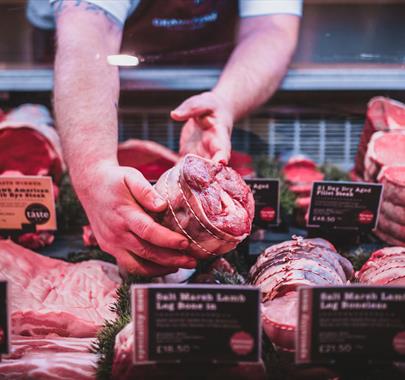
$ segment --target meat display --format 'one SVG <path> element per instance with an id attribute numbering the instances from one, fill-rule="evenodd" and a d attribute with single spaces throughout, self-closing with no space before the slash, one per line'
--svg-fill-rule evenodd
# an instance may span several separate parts
<path id="1" fill-rule="evenodd" d="M 96 367 L 97 356 L 90 351 L 93 338 L 73 338 L 51 337 L 47 338 L 25 337 L 14 336 L 12 340 L 12 353 L 2 357 L 0 364 L 0 378 L 4 379 L 23 380 L 29 379 L 50 380 L 94 380 Z"/>
<path id="2" fill-rule="evenodd" d="M 188 237 L 191 243 L 188 253 L 197 258 L 207 258 L 213 255 L 224 254 L 230 251 L 249 235 L 254 215 L 254 200 L 250 189 L 239 175 L 233 169 L 204 158 L 189 154 L 184 157 L 176 166 L 165 173 L 158 181 L 155 186 L 156 190 L 167 200 L 169 206 L 165 213 L 156 217 L 163 225 Z"/>
<path id="3" fill-rule="evenodd" d="M 380 210 L 380 214 L 377 227 L 374 233 L 382 240 L 393 245 L 405 246 L 405 166 L 386 166 L 381 170 L 378 181 L 384 185 L 383 198 Z"/>
<path id="4" fill-rule="evenodd" d="M 262 318 L 264 330 L 274 344 L 283 350 L 289 351 L 294 350 L 295 328 L 297 322 L 298 302 L 298 296 L 297 287 L 304 285 L 343 285 L 353 277 L 353 269 L 351 263 L 337 252 L 333 245 L 324 239 L 304 239 L 293 236 L 294 240 L 271 246 L 261 254 L 249 273 L 250 283 L 260 287 L 262 294 Z"/>
<path id="5" fill-rule="evenodd" d="M 373 135 L 368 146 L 364 163 L 365 167 L 364 174 L 364 180 L 372 182 L 376 182 L 377 179 L 381 170 L 384 166 L 397 165 L 401 165 L 405 166 L 405 131 L 399 131 L 390 133 L 378 132 Z"/>
<path id="6" fill-rule="evenodd" d="M 324 178 L 324 174 L 319 171 L 315 162 L 303 156 L 299 155 L 290 158 L 284 167 L 282 172 L 285 180 L 289 188 L 296 196 L 296 200 L 297 222 L 301 225 L 305 225 L 306 215 L 310 205 L 310 198 L 313 182 L 318 181 L 322 181 Z"/>
<path id="7" fill-rule="evenodd" d="M 8 240 L 2 240 L 0 244 L 0 278 L 10 283 L 12 333 L 17 335 L 30 336 L 46 336 L 50 334 L 54 334 L 64 337 L 93 337 L 106 319 L 114 319 L 114 313 L 109 310 L 109 306 L 114 302 L 115 292 L 120 282 L 118 268 L 111 264 L 99 261 L 86 261 L 75 264 L 45 257 L 28 250 Z"/>
<path id="8" fill-rule="evenodd" d="M 368 145 L 373 134 L 378 131 L 389 131 L 405 129 L 405 108 L 404 104 L 388 98 L 380 97 L 374 97 L 368 104 L 365 124 L 363 130 L 360 140 L 357 154 L 355 162 L 355 176 L 358 178 L 363 178 L 365 167 L 364 163 Z"/>
<path id="9" fill-rule="evenodd" d="M 386 247 L 388 248 L 383 248 L 373 253 L 369 259 L 356 274 L 357 279 L 361 283 L 373 285 L 380 285 L 405 286 L 405 248 L 399 247 Z"/>
<path id="10" fill-rule="evenodd" d="M 0 176 L 30 175 L 51 176 L 54 182 L 54 194 L 56 199 L 58 191 L 57 185 L 65 168 L 62 157 L 61 146 L 58 135 L 52 126 L 52 120 L 47 109 L 43 106 L 26 104 L 15 109 L 8 113 L 0 124 Z M 33 233 L 21 234 L 18 238 L 18 242 L 22 245 L 32 249 L 40 248 L 52 243 L 54 239 L 52 232 L 42 232 L 40 233 Z"/>
<path id="11" fill-rule="evenodd" d="M 165 172 L 174 166 L 179 159 L 178 155 L 169 149 L 153 141 L 131 139 L 119 144 L 118 149 L 118 160 L 120 165 L 132 167 L 138 170 L 149 180 L 156 180 Z"/>

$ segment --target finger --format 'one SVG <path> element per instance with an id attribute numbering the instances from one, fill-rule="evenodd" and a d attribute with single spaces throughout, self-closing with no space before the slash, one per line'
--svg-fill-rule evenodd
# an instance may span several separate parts
<path id="1" fill-rule="evenodd" d="M 188 99 L 181 104 L 181 105 L 171 112 L 171 116 L 174 120 L 179 121 L 183 121 L 200 116 L 207 115 L 213 112 L 213 106 L 212 102 L 203 97 L 199 95 Z"/>
<path id="2" fill-rule="evenodd" d="M 197 261 L 183 252 L 155 246 L 144 241 L 131 233 L 128 233 L 123 237 L 124 241 L 124 247 L 131 252 L 132 252 L 137 256 L 163 266 L 170 267 L 191 269 L 196 267 Z"/>
<path id="3" fill-rule="evenodd" d="M 211 138 L 206 142 L 210 150 L 212 159 L 214 162 L 218 162 L 227 165 L 230 159 L 231 147 L 230 139 L 225 136 L 219 136 L 216 138 Z"/>
<path id="4" fill-rule="evenodd" d="M 215 118 L 209 115 L 207 116 L 201 116 L 197 117 L 196 122 L 200 127 L 204 130 L 212 128 L 215 128 Z"/>
<path id="5" fill-rule="evenodd" d="M 174 268 L 170 268 L 158 265 L 144 260 L 140 258 L 135 256 L 128 252 L 122 251 L 116 256 L 118 265 L 121 273 L 125 276 L 129 274 L 136 274 L 145 277 L 153 277 L 160 276 L 172 273 L 175 273 L 178 269 Z"/>
<path id="6" fill-rule="evenodd" d="M 141 173 L 134 171 L 124 176 L 126 185 L 136 200 L 146 209 L 152 212 L 161 212 L 165 210 L 167 206 L 167 202 L 143 176 Z"/>
<path id="7" fill-rule="evenodd" d="M 133 211 L 126 217 L 129 228 L 135 235 L 148 242 L 159 247 L 162 247 L 176 249 L 187 249 L 189 245 L 188 239 L 182 234 L 172 231 L 156 222 L 148 215 L 141 211 Z"/>
<path id="8" fill-rule="evenodd" d="M 223 163 L 221 164 L 227 165 L 229 161 L 229 157 L 230 155 L 226 152 L 222 150 L 218 151 L 217 151 L 212 158 L 213 161 L 219 163 Z"/>

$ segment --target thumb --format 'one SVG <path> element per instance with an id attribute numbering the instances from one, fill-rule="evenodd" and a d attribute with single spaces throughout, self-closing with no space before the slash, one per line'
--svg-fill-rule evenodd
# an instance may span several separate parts
<path id="1" fill-rule="evenodd" d="M 136 171 L 134 171 L 125 175 L 125 183 L 128 188 L 133 196 L 140 205 L 146 209 L 152 212 L 161 212 L 165 210 L 167 206 L 167 202 L 143 176 L 142 174 Z"/>
<path id="2" fill-rule="evenodd" d="M 212 107 L 199 96 L 195 96 L 188 99 L 181 104 L 181 105 L 171 112 L 171 116 L 174 120 L 179 121 L 185 121 L 191 118 L 195 118 L 204 116 L 213 112 Z"/>

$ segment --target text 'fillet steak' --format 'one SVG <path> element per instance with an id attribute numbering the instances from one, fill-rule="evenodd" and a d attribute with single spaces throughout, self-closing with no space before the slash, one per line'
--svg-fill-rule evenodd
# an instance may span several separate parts
<path id="1" fill-rule="evenodd" d="M 295 329 L 297 321 L 298 305 L 298 287 L 305 285 L 344 285 L 353 275 L 353 268 L 349 261 L 337 253 L 332 244 L 323 239 L 303 239 L 299 237 L 292 241 L 289 241 L 269 247 L 260 255 L 256 263 L 251 269 L 249 275 L 251 284 L 261 287 L 262 295 L 262 319 L 265 332 L 276 346 L 288 351 L 294 350 L 295 344 Z"/>
<path id="2" fill-rule="evenodd" d="M 10 286 L 12 334 L 29 336 L 45 336 L 49 334 L 55 334 L 66 337 L 94 337 L 106 318 L 112 320 L 115 316 L 108 307 L 114 302 L 116 290 L 120 282 L 118 268 L 114 265 L 99 261 L 89 261 L 73 264 L 39 255 L 7 240 L 2 240 L 0 244 L 0 279 L 9 281 Z"/>
<path id="3" fill-rule="evenodd" d="M 235 248 L 237 244 L 249 235 L 254 214 L 254 200 L 250 189 L 239 175 L 233 169 L 204 158 L 189 154 L 184 157 L 175 167 L 167 171 L 159 180 L 155 186 L 157 191 L 168 201 L 169 206 L 164 215 L 156 217 L 163 225 L 188 237 L 191 243 L 188 253 L 198 258 L 206 258 L 212 255 L 224 254 Z"/>

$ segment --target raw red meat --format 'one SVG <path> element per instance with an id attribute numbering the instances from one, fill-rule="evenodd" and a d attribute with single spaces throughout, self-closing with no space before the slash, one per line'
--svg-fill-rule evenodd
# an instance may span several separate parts
<path id="1" fill-rule="evenodd" d="M 378 131 L 387 131 L 405 129 L 405 105 L 397 101 L 388 98 L 380 97 L 375 97 L 368 103 L 366 119 L 362 134 L 360 140 L 356 160 L 355 171 L 358 177 L 363 178 L 364 172 L 364 163 L 365 155 L 371 136 Z"/>
<path id="2" fill-rule="evenodd" d="M 396 165 L 405 165 L 405 132 L 401 132 L 391 132 L 390 133 L 380 132 L 373 134 L 368 147 L 364 163 L 365 167 L 364 176 L 365 180 L 374 182 L 376 181 L 381 170 L 385 166 Z"/>
<path id="3" fill-rule="evenodd" d="M 0 175 L 6 171 L 13 171 L 21 173 L 25 175 L 51 175 L 56 183 L 60 180 L 64 167 L 62 157 L 60 141 L 55 129 L 44 123 L 47 120 L 44 115 L 34 107 L 30 106 L 22 106 L 8 114 L 4 120 L 0 123 Z"/>
<path id="4" fill-rule="evenodd" d="M 55 237 L 54 237 L 53 233 L 46 231 L 40 231 L 42 232 L 32 233 L 26 233 L 21 235 L 17 238 L 17 242 L 21 245 L 28 248 L 33 249 L 37 249 L 42 248 L 49 245 L 53 242 Z"/>
<path id="5" fill-rule="evenodd" d="M 11 317 L 13 333 L 26 336 L 45 336 L 52 334 L 68 337 L 90 337 L 94 336 L 105 320 L 114 318 L 114 314 L 109 310 L 109 306 L 114 302 L 115 292 L 120 282 L 118 270 L 115 265 L 99 261 L 89 261 L 73 264 L 39 255 L 7 240 L 2 240 L 0 244 L 0 278 L 8 280 L 11 286 Z"/>
<path id="6" fill-rule="evenodd" d="M 118 151 L 118 160 L 120 165 L 132 167 L 137 169 L 149 180 L 156 180 L 165 172 L 169 169 L 172 168 L 179 159 L 178 155 L 169 149 L 153 141 L 131 139 L 119 144 Z"/>
<path id="7" fill-rule="evenodd" d="M 310 189 L 311 184 L 315 181 L 319 181 L 323 180 L 324 176 L 317 168 L 316 163 L 309 159 L 302 156 L 294 156 L 286 164 L 283 169 L 283 175 L 287 183 L 291 184 L 293 186 L 297 185 L 306 186 L 306 190 Z"/>
<path id="8" fill-rule="evenodd" d="M 228 165 L 235 170 L 238 174 L 244 178 L 254 178 L 256 175 L 253 164 L 253 159 L 249 154 L 242 152 L 236 151 L 232 151 Z"/>
<path id="9" fill-rule="evenodd" d="M 401 205 L 405 208 L 405 166 L 385 166 L 382 170 L 377 180 L 384 185 L 384 202 L 388 201 L 397 205 Z"/>
<path id="10" fill-rule="evenodd" d="M 254 203 L 252 194 L 250 189 L 243 180 L 233 169 L 204 158 L 189 154 L 184 157 L 176 166 L 165 173 L 159 180 L 155 186 L 157 191 L 168 201 L 169 206 L 164 215 L 157 218 L 162 224 L 172 230 L 178 231 L 188 237 L 191 243 L 188 253 L 198 258 L 205 258 L 214 255 L 227 253 L 249 235 L 254 214 Z"/>
<path id="11" fill-rule="evenodd" d="M 256 263 L 251 269 L 249 275 L 251 284 L 261 287 L 262 295 L 262 314 L 263 328 L 274 344 L 284 350 L 294 350 L 295 329 L 297 318 L 297 287 L 304 285 L 343 285 L 353 277 L 353 269 L 350 262 L 338 254 L 332 244 L 323 239 L 305 239 L 299 238 L 269 247 L 260 255 Z"/>
<path id="12" fill-rule="evenodd" d="M 383 213 L 380 213 L 377 229 L 387 235 L 388 235 L 397 240 L 397 242 L 402 242 L 401 246 L 405 246 L 405 225 L 399 224 L 392 220 Z"/>
<path id="13" fill-rule="evenodd" d="M 95 237 L 92 229 L 90 225 L 87 225 L 82 227 L 83 230 L 82 235 L 83 242 L 84 246 L 89 247 L 97 247 L 98 245 L 97 241 Z"/>
<path id="14" fill-rule="evenodd" d="M 97 358 L 96 354 L 90 352 L 92 340 L 92 338 L 71 338 L 51 337 L 47 338 L 25 337 L 13 336 L 11 340 L 11 354 L 2 357 L 0 364 L 0 378 L 18 380 L 36 379 L 41 380 L 94 380 L 96 367 Z"/>
<path id="15" fill-rule="evenodd" d="M 356 274 L 357 279 L 362 283 L 373 285 L 396 285 L 405 286 L 405 248 L 399 247 L 388 247 L 379 250 L 373 253 L 370 258 Z"/>

